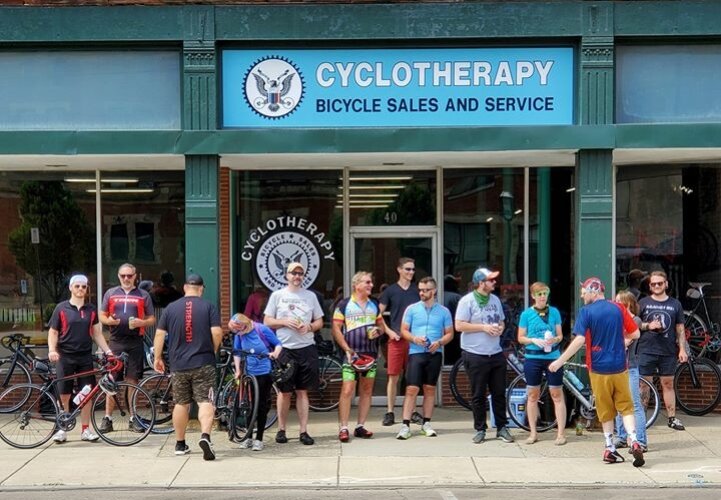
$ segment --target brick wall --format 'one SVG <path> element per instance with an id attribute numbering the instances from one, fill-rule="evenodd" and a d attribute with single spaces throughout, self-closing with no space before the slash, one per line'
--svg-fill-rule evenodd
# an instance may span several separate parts
<path id="1" fill-rule="evenodd" d="M 225 329 L 227 324 L 227 320 L 235 311 L 231 311 L 231 240 L 231 212 L 230 188 L 231 170 L 222 166 L 219 171 L 219 192 L 218 196 L 219 226 L 219 292 L 219 296 L 221 319 L 221 323 Z"/>

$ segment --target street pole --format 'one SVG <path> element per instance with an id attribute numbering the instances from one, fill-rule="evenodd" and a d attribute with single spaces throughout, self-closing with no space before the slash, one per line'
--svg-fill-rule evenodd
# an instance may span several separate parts
<path id="1" fill-rule="evenodd" d="M 35 287 L 38 293 L 38 297 L 40 308 L 41 329 L 45 329 L 44 314 L 44 309 L 42 295 L 41 271 L 40 267 L 39 248 L 40 241 L 39 228 L 33 226 L 30 233 L 31 235 L 31 244 L 35 246 L 37 269 L 37 275 L 35 279 Z"/>

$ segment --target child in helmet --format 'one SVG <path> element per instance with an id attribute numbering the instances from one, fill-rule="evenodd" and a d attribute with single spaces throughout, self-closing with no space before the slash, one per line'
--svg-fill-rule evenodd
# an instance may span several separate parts
<path id="1" fill-rule="evenodd" d="M 258 384 L 258 404 L 257 429 L 254 441 L 251 430 L 245 440 L 240 443 L 240 449 L 264 450 L 263 435 L 271 403 L 270 398 L 273 381 L 271 375 L 271 359 L 277 359 L 282 349 L 282 344 L 273 331 L 265 325 L 253 321 L 243 314 L 238 313 L 233 316 L 228 324 L 229 329 L 235 334 L 233 346 L 235 369 L 235 377 L 239 379 L 241 375 L 240 366 L 240 351 L 251 352 L 262 356 L 246 356 L 245 373 L 255 376 Z"/>

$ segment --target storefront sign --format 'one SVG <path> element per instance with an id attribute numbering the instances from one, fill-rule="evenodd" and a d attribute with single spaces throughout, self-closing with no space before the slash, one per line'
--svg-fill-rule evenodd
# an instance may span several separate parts
<path id="1" fill-rule="evenodd" d="M 490 48 L 483 49 L 303 50 L 223 50 L 223 127 L 352 127 L 544 125 L 573 123 L 573 48 Z"/>
<path id="2" fill-rule="evenodd" d="M 277 290 L 287 285 L 286 268 L 292 262 L 300 262 L 307 270 L 302 283 L 302 288 L 309 288 L 318 277 L 323 260 L 335 260 L 334 252 L 325 232 L 321 231 L 318 226 L 304 218 L 286 215 L 282 215 L 266 221 L 250 231 L 242 248 L 241 257 L 244 261 L 252 262 L 259 280 L 270 290 Z"/>

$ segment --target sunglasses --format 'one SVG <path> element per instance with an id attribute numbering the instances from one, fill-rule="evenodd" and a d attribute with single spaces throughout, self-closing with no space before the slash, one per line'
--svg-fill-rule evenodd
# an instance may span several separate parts
<path id="1" fill-rule="evenodd" d="M 431 292 L 435 290 L 435 288 L 418 288 L 419 293 L 422 293 Z"/>
<path id="2" fill-rule="evenodd" d="M 297 271 L 293 271 L 289 273 L 293 276 L 302 276 L 305 274 L 302 272 Z"/>
<path id="3" fill-rule="evenodd" d="M 416 269 L 414 268 L 403 268 L 404 271 L 411 272 L 415 272 Z"/>
<path id="4" fill-rule="evenodd" d="M 551 291 L 546 290 L 544 291 L 540 291 L 533 293 L 533 297 L 545 297 L 549 296 L 550 292 Z"/>
<path id="5" fill-rule="evenodd" d="M 87 285 L 73 285 L 73 288 L 86 289 L 87 287 Z"/>
<path id="6" fill-rule="evenodd" d="M 651 287 L 658 287 L 663 286 L 665 282 L 661 281 L 663 282 L 650 282 L 649 285 Z"/>
<path id="7" fill-rule="evenodd" d="M 124 279 L 129 279 L 135 276 L 135 274 L 119 274 L 120 277 Z"/>

